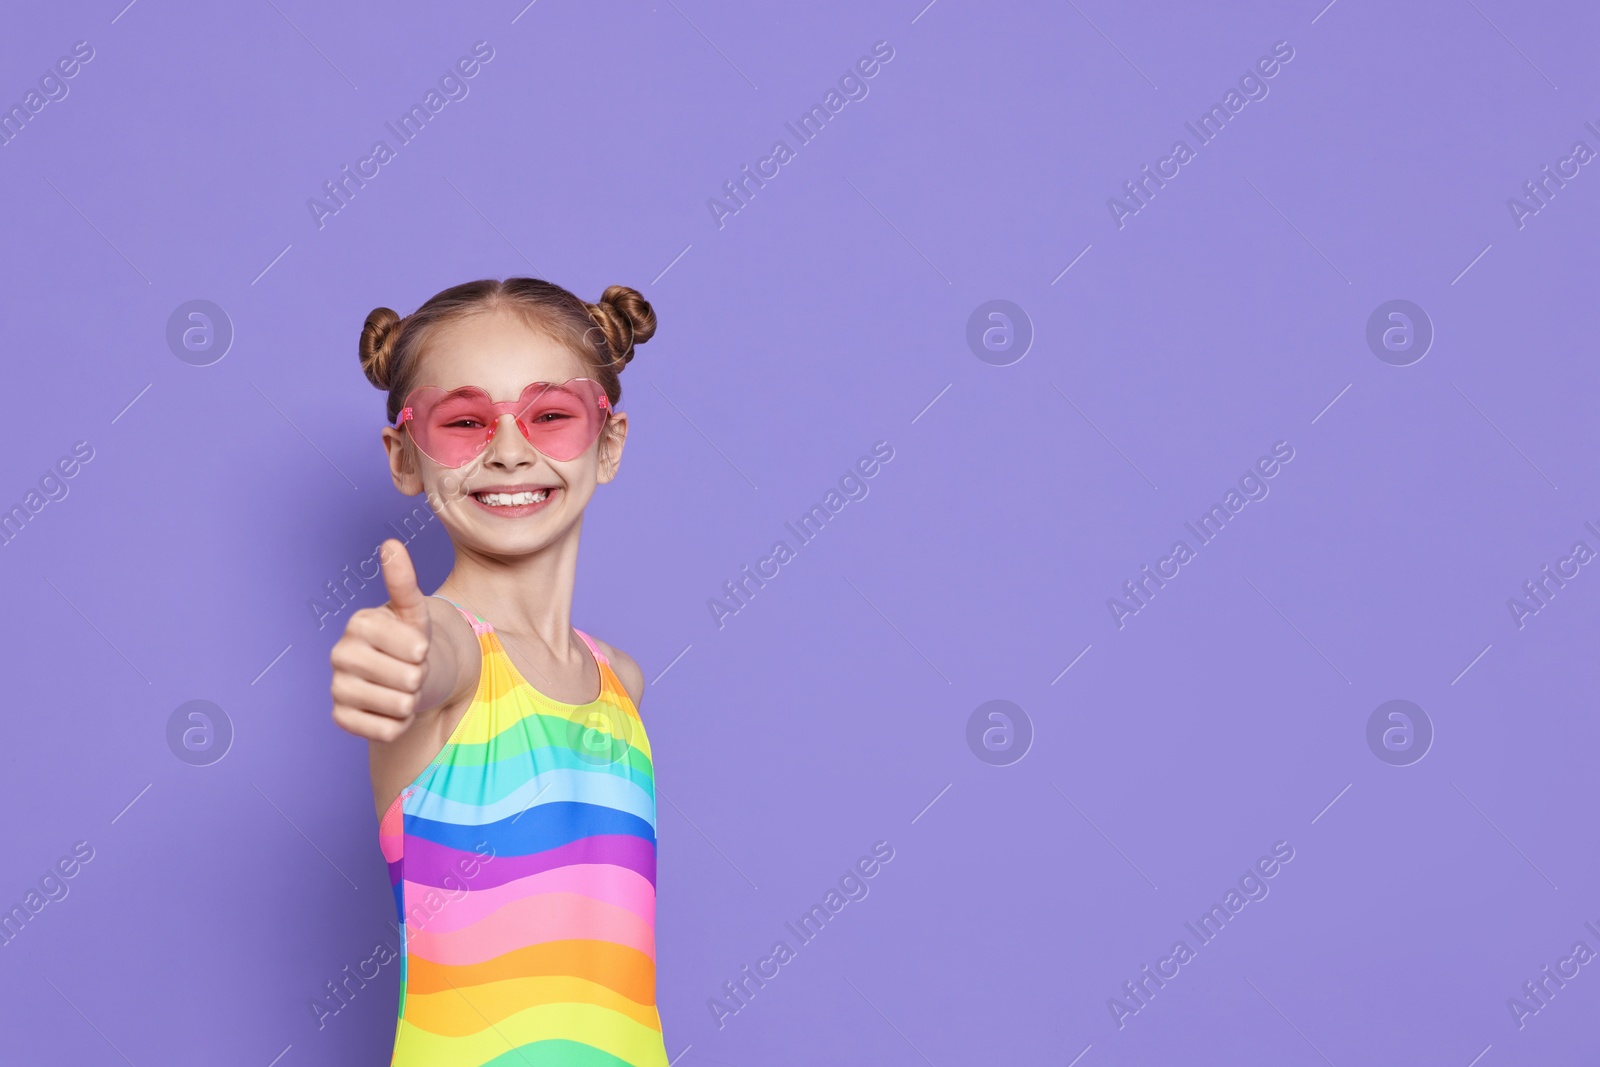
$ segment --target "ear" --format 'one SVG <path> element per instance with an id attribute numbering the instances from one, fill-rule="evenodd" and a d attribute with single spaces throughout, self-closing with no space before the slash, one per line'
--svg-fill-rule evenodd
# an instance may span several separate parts
<path id="1" fill-rule="evenodd" d="M 422 481 L 400 431 L 387 425 L 382 431 L 382 439 L 387 452 L 393 482 L 398 491 L 407 496 L 415 496 L 423 490 Z"/>
<path id="2" fill-rule="evenodd" d="M 606 484 L 614 478 L 620 464 L 621 455 L 627 431 L 627 412 L 614 412 L 609 415 L 599 439 L 599 469 L 596 483 Z"/>

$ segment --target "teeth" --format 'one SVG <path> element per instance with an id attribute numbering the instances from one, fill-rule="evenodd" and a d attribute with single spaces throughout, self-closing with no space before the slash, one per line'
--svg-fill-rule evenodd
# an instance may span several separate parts
<path id="1" fill-rule="evenodd" d="M 531 504 L 544 501 L 548 495 L 548 489 L 543 489 L 536 491 L 527 491 L 516 493 L 479 493 L 473 495 L 480 501 L 491 506 L 514 506 Z"/>

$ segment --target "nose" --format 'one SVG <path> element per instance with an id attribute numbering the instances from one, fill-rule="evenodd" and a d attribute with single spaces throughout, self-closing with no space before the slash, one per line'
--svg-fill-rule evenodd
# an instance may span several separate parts
<path id="1" fill-rule="evenodd" d="M 511 468 L 537 462 L 538 454 L 524 437 L 513 415 L 509 413 L 502 413 L 496 422 L 486 449 L 486 463 L 495 466 Z"/>

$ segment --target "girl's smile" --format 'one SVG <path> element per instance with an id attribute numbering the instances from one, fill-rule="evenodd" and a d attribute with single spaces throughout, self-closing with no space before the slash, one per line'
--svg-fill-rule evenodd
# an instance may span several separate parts
<path id="1" fill-rule="evenodd" d="M 468 496 L 483 510 L 503 518 L 518 518 L 531 515 L 545 508 L 560 492 L 559 486 L 543 485 L 494 485 L 471 491 Z"/>

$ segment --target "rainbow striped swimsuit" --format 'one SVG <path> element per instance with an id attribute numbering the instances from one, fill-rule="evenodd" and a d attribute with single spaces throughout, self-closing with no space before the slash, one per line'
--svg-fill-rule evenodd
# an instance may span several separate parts
<path id="1" fill-rule="evenodd" d="M 534 689 L 513 666 L 491 624 L 456 604 L 471 623 L 482 652 L 479 684 L 471 703 L 438 756 L 396 799 L 380 821 L 379 836 L 400 918 L 400 1000 L 391 1067 L 665 1067 L 668 1063 L 655 996 L 656 806 L 651 752 L 639 714 L 607 660 L 587 635 L 577 630 L 600 666 L 601 694 L 587 705 L 560 704 Z"/>

